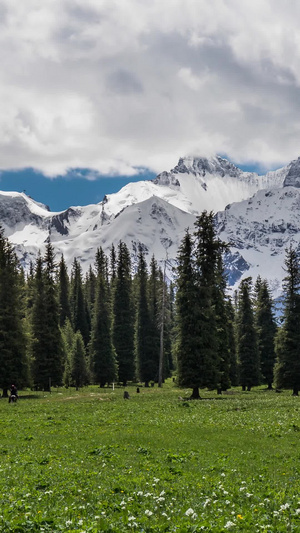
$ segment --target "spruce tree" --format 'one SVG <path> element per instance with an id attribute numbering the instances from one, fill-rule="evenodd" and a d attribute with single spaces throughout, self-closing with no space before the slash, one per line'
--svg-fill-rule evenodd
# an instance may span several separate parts
<path id="1" fill-rule="evenodd" d="M 74 342 L 75 334 L 70 320 L 67 318 L 64 325 L 62 329 L 62 339 L 63 343 L 64 361 L 63 383 L 66 388 L 72 385 L 71 370 L 71 354 Z"/>
<path id="2" fill-rule="evenodd" d="M 112 283 L 113 285 L 117 275 L 117 262 L 116 251 L 114 245 L 112 244 L 110 255 L 110 275 L 111 285 Z"/>
<path id="3" fill-rule="evenodd" d="M 225 340 L 221 338 L 222 331 L 218 332 L 216 305 L 218 295 L 218 305 L 223 297 L 223 273 L 220 257 L 225 245 L 216 236 L 216 232 L 214 224 L 214 217 L 212 212 L 208 213 L 205 210 L 197 219 L 195 224 L 196 230 L 194 234 L 195 238 L 195 257 L 196 281 L 198 297 L 198 326 L 199 358 L 201 362 L 202 371 L 200 387 L 216 388 L 217 386 L 226 387 L 225 377 L 221 385 L 222 372 L 224 375 L 225 369 L 225 361 L 222 370 L 220 359 L 219 344 Z M 227 362 L 227 355 L 223 354 L 224 357 Z"/>
<path id="4" fill-rule="evenodd" d="M 69 278 L 66 263 L 62 254 L 61 259 L 59 265 L 58 280 L 59 302 L 59 320 L 61 328 L 65 323 L 67 319 L 71 319 L 70 299 L 70 295 Z"/>
<path id="5" fill-rule="evenodd" d="M 111 313 L 107 280 L 101 272 L 101 269 L 98 269 L 98 273 L 96 295 L 92 323 L 90 350 L 91 369 L 94 377 L 94 381 L 104 387 L 106 383 L 110 383 L 116 380 L 118 375 L 117 370 L 116 355 L 112 340 L 112 320 Z"/>
<path id="6" fill-rule="evenodd" d="M 71 384 L 75 386 L 77 390 L 88 383 L 88 371 L 86 357 L 84 342 L 80 331 L 77 331 L 74 337 L 74 340 L 71 352 L 70 362 L 70 366 Z"/>
<path id="7" fill-rule="evenodd" d="M 219 380 L 217 388 L 219 393 L 226 390 L 231 387 L 230 373 L 231 361 L 231 355 L 229 343 L 230 327 L 226 297 L 226 283 L 222 258 L 221 250 L 217 257 L 216 278 L 215 286 L 213 292 L 214 308 L 217 332 L 217 350 L 218 368 Z"/>
<path id="8" fill-rule="evenodd" d="M 162 282 L 156 259 L 153 254 L 150 263 L 150 274 L 148 280 L 148 298 L 149 320 L 149 329 L 151 338 L 153 364 L 155 364 L 154 381 L 158 381 L 159 362 L 160 350 L 160 330 L 161 308 L 161 294 Z"/>
<path id="9" fill-rule="evenodd" d="M 251 299 L 252 281 L 251 277 L 242 281 L 239 288 L 238 299 L 237 328 L 237 350 L 239 365 L 239 378 L 242 389 L 250 391 L 252 387 L 259 384 L 260 380 L 260 372 L 259 355 L 257 341 L 257 334 L 255 326 L 253 304 Z"/>
<path id="10" fill-rule="evenodd" d="M 71 311 L 73 328 L 75 332 L 80 331 L 82 335 L 85 345 L 89 342 L 90 335 L 87 312 L 87 304 L 85 298 L 83 287 L 82 274 L 82 269 L 79 263 L 75 257 L 73 262 L 71 280 Z"/>
<path id="11" fill-rule="evenodd" d="M 300 284 L 300 273 L 298 257 L 295 250 L 290 247 L 287 251 L 285 261 L 286 276 L 284 279 L 284 294 L 285 298 L 284 305 L 284 313 L 282 326 L 279 330 L 275 342 L 275 349 L 277 358 L 275 368 L 275 383 L 277 388 L 291 388 L 294 396 L 298 396 L 300 385 Z"/>
<path id="12" fill-rule="evenodd" d="M 113 342 L 116 352 L 118 365 L 119 379 L 126 387 L 127 381 L 134 380 L 135 374 L 134 345 L 134 312 L 132 290 L 131 267 L 130 255 L 126 243 L 120 242 L 118 248 L 117 271 L 116 271 L 114 296 L 113 301 Z"/>
<path id="13" fill-rule="evenodd" d="M 238 365 L 237 361 L 236 340 L 236 329 L 235 310 L 231 298 L 227 298 L 226 303 L 227 325 L 228 337 L 229 353 L 230 363 L 229 374 L 230 382 L 232 386 L 238 386 L 239 382 Z"/>
<path id="14" fill-rule="evenodd" d="M 138 377 L 140 381 L 145 383 L 145 387 L 149 387 L 149 382 L 155 378 L 157 371 L 157 358 L 153 352 L 152 341 L 152 332 L 150 324 L 150 317 L 148 297 L 148 279 L 147 268 L 144 254 L 141 248 L 138 255 L 138 266 L 136 278 L 137 282 L 136 324 L 135 331 L 135 351 Z"/>
<path id="15" fill-rule="evenodd" d="M 35 386 L 39 389 L 50 390 L 51 385 L 56 386 L 61 385 L 63 374 L 63 347 L 60 327 L 59 326 L 59 308 L 56 288 L 54 279 L 55 273 L 54 254 L 52 245 L 48 243 L 44 260 L 45 265 L 44 267 L 41 257 L 38 257 L 36 266 L 35 281 L 33 304 L 31 315 L 31 336 L 30 351 L 33 362 L 33 378 Z"/>
<path id="16" fill-rule="evenodd" d="M 21 281 L 17 258 L 10 244 L 3 234 L 3 230 L 0 230 L 0 338 L 0 386 L 3 390 L 3 396 L 7 396 L 7 390 L 13 384 L 20 388 L 28 384 L 28 365 L 26 355 L 26 340 L 24 332 L 22 319 L 23 309 L 20 303 L 22 296 L 22 292 Z"/>
<path id="17" fill-rule="evenodd" d="M 198 293 L 193 255 L 193 241 L 189 232 L 187 231 L 180 246 L 177 261 L 177 283 L 176 306 L 176 347 L 178 378 L 179 385 L 183 387 L 191 387 L 193 390 L 192 398 L 200 398 L 199 389 L 203 384 L 203 371 L 204 365 L 202 361 L 202 353 L 199 349 L 200 343 Z"/>
<path id="18" fill-rule="evenodd" d="M 273 307 L 273 302 L 270 293 L 267 280 L 260 280 L 260 283 L 255 285 L 258 288 L 256 304 L 256 311 L 255 315 L 257 332 L 259 356 L 262 376 L 264 381 L 268 386 L 268 390 L 272 390 L 273 377 L 275 361 L 275 336 L 277 328 L 274 316 Z"/>

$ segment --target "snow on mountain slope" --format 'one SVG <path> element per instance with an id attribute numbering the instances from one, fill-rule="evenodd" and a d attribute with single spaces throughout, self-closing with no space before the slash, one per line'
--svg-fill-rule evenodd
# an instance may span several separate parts
<path id="1" fill-rule="evenodd" d="M 135 265 L 139 246 L 145 250 L 149 261 L 153 253 L 161 264 L 168 255 L 169 277 L 177 255 L 178 247 L 188 226 L 192 232 L 196 216 L 204 210 L 220 211 L 216 216 L 217 228 L 222 239 L 232 244 L 231 250 L 226 256 L 226 266 L 231 285 L 235 286 L 242 276 L 251 275 L 255 278 L 259 273 L 270 280 L 274 290 L 280 293 L 285 249 L 291 241 L 300 250 L 300 157 L 285 167 L 262 176 L 242 171 L 228 161 L 217 156 L 211 159 L 191 158 L 180 159 L 178 164 L 173 170 L 159 174 L 155 180 L 128 184 L 117 193 L 106 196 L 102 202 L 81 207 L 73 207 L 61 212 L 50 212 L 47 207 L 34 201 L 22 193 L 0 193 L 0 223 L 13 245 L 25 269 L 29 268 L 30 261 L 34 261 L 39 250 L 43 254 L 47 242 L 51 241 L 57 253 L 57 260 L 63 252 L 69 269 L 75 257 L 80 260 L 84 273 L 94 261 L 96 250 L 100 245 L 108 254 L 113 243 L 116 247 L 121 240 L 127 243 Z"/>
<path id="2" fill-rule="evenodd" d="M 178 165 L 169 172 L 162 172 L 152 181 L 143 181 L 126 185 L 118 192 L 105 197 L 103 204 L 104 219 L 108 220 L 112 216 L 116 215 L 121 208 L 144 200 L 152 196 L 157 196 L 177 207 L 196 216 L 205 209 L 216 212 L 225 208 L 228 203 L 244 200 L 254 194 L 257 190 L 281 186 L 288 172 L 289 167 L 270 172 L 264 176 L 260 176 L 255 173 L 244 172 L 225 159 L 217 156 L 209 159 L 203 158 L 190 158 L 180 159 Z"/>
<path id="3" fill-rule="evenodd" d="M 179 209 L 156 197 L 152 197 L 142 202 L 129 206 L 105 224 L 101 225 L 101 205 L 87 205 L 81 213 L 81 208 L 71 208 L 65 212 L 59 213 L 48 213 L 44 219 L 32 220 L 17 229 L 15 233 L 11 233 L 9 237 L 25 269 L 29 269 L 30 261 L 34 261 L 39 250 L 43 253 L 47 242 L 51 241 L 57 254 L 63 253 L 67 264 L 70 268 L 75 257 L 80 261 L 84 272 L 88 270 L 90 264 L 94 264 L 96 249 L 101 246 L 108 255 L 113 243 L 116 248 L 121 240 L 127 244 L 131 254 L 133 265 L 136 264 L 139 247 L 141 245 L 149 261 L 154 253 L 157 260 L 162 263 L 167 257 L 170 272 L 186 228 L 193 228 L 196 217 Z"/>
<path id="4" fill-rule="evenodd" d="M 231 253 L 240 264 L 240 272 L 232 272 L 232 283 L 238 280 L 238 275 L 251 276 L 255 279 L 259 274 L 264 278 L 268 279 L 275 295 L 278 295 L 281 291 L 282 280 L 285 274 L 283 269 L 286 249 L 290 244 L 300 253 L 300 189 L 291 186 L 280 188 L 260 191 L 248 200 L 230 205 L 222 212 L 217 213 L 216 218 L 219 236 L 231 245 Z M 228 262 L 232 263 L 232 257 L 228 257 Z"/>

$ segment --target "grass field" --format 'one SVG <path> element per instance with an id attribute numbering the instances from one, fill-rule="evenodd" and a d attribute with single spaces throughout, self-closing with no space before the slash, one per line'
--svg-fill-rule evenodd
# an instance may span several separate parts
<path id="1" fill-rule="evenodd" d="M 48 393 L 21 392 L 19 403 L 10 405 L 6 399 L 0 399 L 0 533 L 23 532 L 81 532 L 168 531 L 187 532 L 210 531 L 214 532 L 241 531 L 279 532 L 300 531 L 300 398 L 292 397 L 289 391 L 279 394 L 261 389 L 246 394 L 236 390 L 219 398 L 214 392 L 202 392 L 203 400 L 194 402 L 179 400 L 190 392 L 177 389 L 170 383 L 161 388 L 142 388 L 138 395 L 135 388 L 128 388 L 131 397 L 129 401 L 123 400 L 123 389 L 89 387 L 80 391 L 61 389 Z"/>

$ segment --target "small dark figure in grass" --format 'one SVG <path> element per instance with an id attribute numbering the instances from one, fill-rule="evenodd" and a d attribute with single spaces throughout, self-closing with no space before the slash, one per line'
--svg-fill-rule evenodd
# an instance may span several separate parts
<path id="1" fill-rule="evenodd" d="M 136 392 L 139 393 L 140 393 L 140 391 L 139 387 L 137 387 Z"/>
<path id="2" fill-rule="evenodd" d="M 18 398 L 18 394 L 17 389 L 15 385 L 11 385 L 10 391 L 9 402 L 9 403 L 14 402 L 14 403 L 16 402 Z"/>
<path id="3" fill-rule="evenodd" d="M 129 400 L 130 398 L 128 391 L 124 391 L 124 393 L 123 397 L 126 401 L 126 399 Z"/>

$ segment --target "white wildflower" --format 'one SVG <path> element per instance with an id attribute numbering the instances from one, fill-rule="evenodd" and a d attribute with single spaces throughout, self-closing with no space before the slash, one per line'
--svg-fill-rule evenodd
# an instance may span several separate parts
<path id="1" fill-rule="evenodd" d="M 194 514 L 194 510 L 191 508 L 189 508 L 185 513 L 186 516 L 190 516 Z"/>
<path id="2" fill-rule="evenodd" d="M 145 512 L 145 515 L 149 517 L 153 515 L 153 512 L 147 509 Z"/>
<path id="3" fill-rule="evenodd" d="M 287 503 L 280 506 L 280 511 L 283 511 L 289 508 L 290 506 L 291 505 Z"/>
<path id="4" fill-rule="evenodd" d="M 224 526 L 224 528 L 229 529 L 235 526 L 235 523 L 229 520 Z"/>

